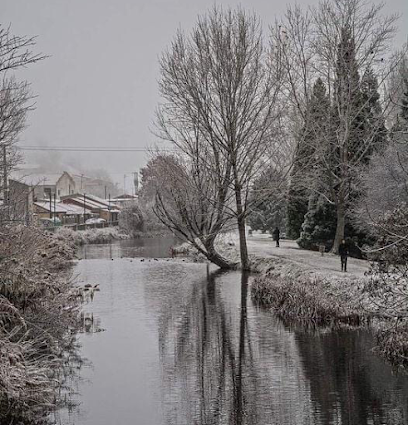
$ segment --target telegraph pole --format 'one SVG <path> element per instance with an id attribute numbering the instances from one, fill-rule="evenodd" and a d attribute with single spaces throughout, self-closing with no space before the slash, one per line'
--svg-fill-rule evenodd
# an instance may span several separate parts
<path id="1" fill-rule="evenodd" d="M 56 194 L 55 192 L 53 196 L 54 206 L 54 220 L 53 218 L 54 222 L 54 226 L 55 224 L 56 219 L 55 221 L 56 213 Z"/>
<path id="2" fill-rule="evenodd" d="M 85 208 L 86 198 L 85 192 L 83 195 L 84 199 L 83 197 L 84 205 L 84 209 L 83 213 L 84 217 L 84 225 L 85 223 L 86 207 Z"/>
<path id="3" fill-rule="evenodd" d="M 49 210 L 50 214 L 50 218 L 51 220 L 53 216 L 52 213 L 52 195 L 50 190 L 49 194 L 49 198 L 50 206 Z"/>
<path id="4" fill-rule="evenodd" d="M 8 174 L 7 159 L 7 155 L 6 144 L 3 144 L 3 201 L 5 208 L 7 212 L 7 219 L 9 219 L 8 214 L 9 216 L 9 205 L 8 184 Z"/>
<path id="5" fill-rule="evenodd" d="M 109 196 L 108 211 L 108 222 L 110 225 L 111 221 L 111 214 L 110 209 L 111 211 L 111 196 L 109 192 Z"/>

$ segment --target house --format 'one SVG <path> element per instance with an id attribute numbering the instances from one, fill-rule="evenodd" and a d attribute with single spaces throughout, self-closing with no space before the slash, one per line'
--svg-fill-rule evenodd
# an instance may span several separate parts
<path id="1" fill-rule="evenodd" d="M 8 198 L 4 204 L 4 208 L 3 212 L 7 217 L 8 220 L 28 223 L 33 212 L 33 205 L 34 195 L 31 186 L 23 182 L 9 178 L 8 183 Z"/>
<path id="2" fill-rule="evenodd" d="M 106 198 L 110 195 L 113 196 L 117 193 L 117 189 L 113 182 L 106 180 L 97 178 L 93 178 L 83 175 L 72 174 L 72 176 L 75 182 L 76 189 L 75 193 L 84 193 L 95 196 L 101 198 Z"/>
<path id="3" fill-rule="evenodd" d="M 122 207 L 127 204 L 132 203 L 134 203 L 138 201 L 138 196 L 136 195 L 125 194 L 121 195 L 111 199 L 111 203 L 117 206 Z"/>
<path id="4" fill-rule="evenodd" d="M 54 195 L 56 196 L 57 191 L 56 187 L 58 179 L 62 176 L 59 174 L 31 173 L 27 174 L 22 170 L 15 173 L 15 177 L 13 176 L 14 179 L 31 187 L 33 194 L 34 200 L 53 199 Z"/>
<path id="5" fill-rule="evenodd" d="M 62 197 L 60 201 L 64 204 L 72 205 L 89 210 L 93 215 L 97 215 L 102 218 L 109 222 L 114 222 L 118 221 L 118 216 L 120 212 L 120 208 L 112 205 L 106 200 L 93 195 L 76 193 L 72 195 Z"/>
<path id="6" fill-rule="evenodd" d="M 56 190 L 57 198 L 59 199 L 63 196 L 65 196 L 73 194 L 76 192 L 76 184 L 74 179 L 68 172 L 64 171 L 57 181 L 56 184 Z"/>
<path id="7" fill-rule="evenodd" d="M 51 218 L 56 217 L 60 219 L 63 224 L 80 224 L 85 222 L 89 218 L 93 215 L 92 211 L 89 209 L 81 207 L 74 205 L 65 204 L 61 202 L 52 202 L 44 200 L 45 201 L 34 201 L 34 214 L 39 218 Z"/>

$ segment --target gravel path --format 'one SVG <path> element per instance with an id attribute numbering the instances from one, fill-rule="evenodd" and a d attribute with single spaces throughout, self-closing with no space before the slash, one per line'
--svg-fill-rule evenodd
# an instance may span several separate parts
<path id="1" fill-rule="evenodd" d="M 291 240 L 280 240 L 280 248 L 275 247 L 275 241 L 273 241 L 270 235 L 260 235 L 256 234 L 247 238 L 249 253 L 258 257 L 270 258 L 276 256 L 298 263 L 308 270 L 327 277 L 331 275 L 345 277 L 345 273 L 341 272 L 340 257 L 336 255 L 325 253 L 323 257 L 319 252 L 304 250 L 299 248 L 295 241 Z M 368 261 L 351 258 L 348 258 L 347 273 L 351 277 L 363 277 L 369 266 Z"/>

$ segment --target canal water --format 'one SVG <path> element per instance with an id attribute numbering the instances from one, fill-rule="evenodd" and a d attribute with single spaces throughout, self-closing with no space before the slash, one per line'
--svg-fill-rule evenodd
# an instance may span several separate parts
<path id="1" fill-rule="evenodd" d="M 164 242 L 162 256 L 158 249 L 153 258 L 142 258 L 155 242 L 139 241 L 132 251 L 128 240 L 123 246 L 119 243 L 113 247 L 87 246 L 86 258 L 78 262 L 75 271 L 81 284 L 98 284 L 100 288 L 93 300 L 84 306 L 84 315 L 89 319 L 80 337 L 82 356 L 90 362 L 82 368 L 74 399 L 79 405 L 69 412 L 62 410 L 59 422 L 65 425 L 253 425 L 408 424 L 408 380 L 405 375 L 397 374 L 372 351 L 374 342 L 369 332 L 361 330 L 309 331 L 285 325 L 271 313 L 252 304 L 250 293 L 251 277 L 235 272 L 222 273 L 205 265 L 163 258 L 172 241 Z"/>

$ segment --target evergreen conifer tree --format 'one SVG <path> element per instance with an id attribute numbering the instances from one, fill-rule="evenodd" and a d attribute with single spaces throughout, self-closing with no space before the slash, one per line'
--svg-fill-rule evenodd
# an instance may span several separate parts
<path id="1" fill-rule="evenodd" d="M 316 169 L 315 164 L 317 152 L 320 150 L 326 136 L 327 128 L 327 112 L 330 108 L 330 102 L 326 92 L 326 88 L 322 80 L 318 78 L 313 86 L 313 90 L 306 108 L 304 127 L 296 147 L 293 169 L 291 175 L 290 187 L 288 195 L 287 220 L 287 233 L 289 238 L 296 239 L 300 236 L 305 215 L 308 209 L 311 181 L 316 179 Z"/>
<path id="2" fill-rule="evenodd" d="M 314 126 L 315 152 L 315 186 L 316 195 L 311 192 L 307 212 L 298 243 L 303 247 L 313 247 L 324 241 L 328 245 L 332 244 L 335 248 L 337 243 L 346 236 L 357 236 L 360 241 L 365 237 L 357 232 L 348 221 L 348 211 L 359 196 L 358 173 L 361 166 L 368 163 L 373 152 L 380 149 L 386 145 L 387 135 L 380 105 L 377 80 L 372 70 L 368 69 L 360 80 L 354 39 L 349 28 L 345 27 L 338 47 L 334 89 L 332 105 L 328 101 L 324 102 L 320 99 L 318 113 L 321 124 L 319 127 Z M 315 143 L 320 141 L 320 146 Z"/>
<path id="3" fill-rule="evenodd" d="M 279 227 L 282 232 L 286 231 L 285 224 L 286 205 L 284 197 L 285 190 L 284 175 L 272 167 L 267 167 L 258 178 L 254 181 L 250 197 L 250 201 L 253 206 L 247 220 L 247 224 L 254 230 L 260 230 L 263 232 L 272 232 L 275 227 Z"/>
<path id="4" fill-rule="evenodd" d="M 349 207 L 353 200 L 356 179 L 359 166 L 368 161 L 373 138 L 368 136 L 367 109 L 370 109 L 366 97 L 372 95 L 371 82 L 367 76 L 369 90 L 364 94 L 362 88 L 356 56 L 356 49 L 354 37 L 350 28 L 346 26 L 342 29 L 340 42 L 338 46 L 334 90 L 332 124 L 333 131 L 329 140 L 331 145 L 329 167 L 326 171 L 328 186 L 328 194 L 336 208 L 336 230 L 333 236 L 333 252 L 337 252 L 340 241 L 346 237 L 345 232 Z"/>
<path id="5" fill-rule="evenodd" d="M 361 85 L 363 108 L 363 113 L 365 121 L 367 142 L 365 148 L 365 152 L 363 155 L 362 163 L 367 163 L 374 152 L 383 152 L 387 145 L 387 132 L 380 102 L 380 95 L 378 91 L 378 81 L 373 71 L 370 67 L 364 74 L 362 78 Z"/>

